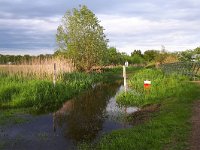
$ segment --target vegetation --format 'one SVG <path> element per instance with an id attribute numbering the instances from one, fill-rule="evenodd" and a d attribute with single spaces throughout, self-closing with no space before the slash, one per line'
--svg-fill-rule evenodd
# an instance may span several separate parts
<path id="1" fill-rule="evenodd" d="M 106 37 L 103 31 L 104 30 L 95 14 L 85 6 L 80 6 L 80 8 L 71 10 L 66 13 L 62 19 L 61 25 L 58 27 L 56 37 L 59 48 L 53 55 L 44 55 L 34 56 L 26 55 L 22 56 L 6 55 L 0 55 L 0 109 L 0 125 L 22 123 L 28 120 L 16 116 L 21 112 L 27 113 L 24 107 L 38 112 L 53 112 L 59 109 L 63 103 L 82 91 L 91 87 L 98 82 L 105 81 L 110 77 L 114 80 L 118 78 L 118 74 L 122 71 L 120 67 L 112 69 L 104 67 L 104 73 L 91 73 L 95 67 L 99 67 L 113 65 L 111 66 L 123 65 L 126 60 L 132 65 L 146 66 L 146 68 L 150 68 L 167 63 L 182 61 L 186 62 L 191 61 L 200 61 L 200 46 L 193 50 L 188 50 L 181 52 L 174 53 L 166 52 L 163 45 L 161 50 L 147 50 L 143 53 L 139 50 L 134 50 L 130 56 L 124 52 L 120 52 L 114 47 L 108 47 Z M 184 76 L 176 74 L 165 74 L 160 70 L 150 69 L 144 69 L 129 77 L 129 90 L 125 93 L 120 93 L 117 98 L 118 103 L 129 106 L 129 105 L 141 107 L 153 104 L 160 104 L 160 111 L 152 113 L 152 117 L 143 124 L 127 129 L 115 131 L 104 136 L 93 148 L 98 149 L 135 149 L 140 150 L 149 149 L 188 149 L 187 136 L 192 126 L 188 121 L 191 116 L 192 102 L 199 97 L 199 87 L 189 82 L 188 78 Z M 57 76 L 56 84 L 53 84 L 52 79 L 54 72 L 53 65 L 57 63 Z M 152 81 L 151 87 L 144 89 L 143 84 L 144 80 L 148 80 Z M 44 133 L 38 133 L 39 140 L 46 140 L 48 136 Z M 137 70 L 139 68 L 128 68 L 127 73 Z M 0 150 L 4 143 L 0 141 Z M 17 108 L 16 110 L 12 109 L 2 110 L 8 108 Z M 199 74 L 199 68 L 195 71 Z M 83 72 L 74 72 L 78 70 Z"/>
<path id="2" fill-rule="evenodd" d="M 56 64 L 56 72 L 57 74 L 61 74 L 74 71 L 75 69 L 74 65 L 71 62 L 71 61 L 64 58 L 58 58 L 46 59 L 42 60 L 37 58 L 36 59 L 32 59 L 31 62 L 27 62 L 19 64 L 0 65 L 0 71 L 1 73 L 16 74 L 19 76 L 27 77 L 28 76 L 33 76 L 40 79 L 52 79 L 54 72 L 54 64 Z"/>
<path id="3" fill-rule="evenodd" d="M 45 55 L 41 54 L 37 56 L 23 55 L 25 56 L 17 55 L 4 55 L 0 54 L 0 64 L 31 64 L 35 63 L 36 60 L 38 62 L 46 60 L 53 59 L 56 55 L 47 54 Z"/>
<path id="4" fill-rule="evenodd" d="M 57 35 L 56 35 L 59 48 L 62 51 L 66 51 L 67 55 L 73 62 L 78 70 L 86 70 L 86 71 L 90 70 L 93 66 L 97 66 L 102 65 L 105 63 L 107 56 L 107 40 L 105 35 L 103 32 L 103 27 L 99 25 L 99 21 L 93 12 L 89 10 L 86 6 L 82 6 L 78 9 L 74 8 L 71 12 L 69 11 L 65 14 L 62 20 L 62 24 L 58 27 L 57 31 Z"/>
<path id="5" fill-rule="evenodd" d="M 183 82 L 187 81 L 187 79 L 185 76 L 181 76 L 176 74 L 169 75 L 165 75 L 162 71 L 158 70 L 148 69 L 143 69 L 145 70 L 141 70 L 134 75 L 130 77 L 129 82 L 129 86 L 130 90 L 126 93 L 121 93 L 117 98 L 120 103 L 128 105 L 133 105 L 140 106 L 148 104 L 157 103 L 162 101 L 162 99 L 173 96 L 176 92 L 176 89 L 182 86 Z M 150 88 L 148 89 L 144 89 L 143 85 L 145 80 L 150 80 L 152 83 Z"/>
<path id="6" fill-rule="evenodd" d="M 149 67 L 156 66 L 156 64 L 160 64 L 171 63 L 182 61 L 184 62 L 193 61 L 199 61 L 200 53 L 199 47 L 196 48 L 192 50 L 186 50 L 181 52 L 177 52 L 171 53 L 172 52 L 167 52 L 164 50 L 161 51 L 157 50 L 147 50 L 142 53 L 141 50 L 134 50 L 131 54 L 131 56 L 123 52 L 119 52 L 115 47 L 108 47 L 104 54 L 103 65 L 124 65 L 124 62 L 128 60 L 129 64 L 135 65 L 145 65 Z M 16 55 L 1 55 L 0 53 L 0 64 L 25 65 L 43 64 L 45 62 L 51 61 L 58 58 L 62 60 L 64 58 L 68 60 L 67 61 L 71 62 L 67 57 L 67 55 L 71 55 L 66 51 L 68 50 L 64 51 L 60 49 L 61 50 L 57 50 L 53 55 L 48 54 L 46 55 L 31 56 L 29 55 L 19 56 L 21 55 L 14 56 Z"/>
<path id="7" fill-rule="evenodd" d="M 0 90 L 0 107 L 18 107 L 16 108 L 23 107 L 32 107 L 34 110 L 39 111 L 50 111 L 50 110 L 59 108 L 62 103 L 63 102 L 70 98 L 79 92 L 91 86 L 95 83 L 99 81 L 103 80 L 103 75 L 94 73 L 93 74 L 79 73 L 73 72 L 75 73 L 63 74 L 63 75 L 57 82 L 55 88 L 51 80 L 39 80 L 32 76 L 25 77 L 19 76 L 15 74 L 13 75 L 9 75 L 5 73 L 1 73 L 0 83 L 1 81 Z"/>
<path id="8" fill-rule="evenodd" d="M 192 108 L 193 101 L 199 97 L 199 86 L 189 83 L 185 77 L 174 75 L 166 76 L 160 71 L 156 71 L 147 69 L 149 70 L 144 70 L 133 76 L 130 81 L 130 85 L 135 88 L 136 88 L 135 95 L 129 95 L 132 93 L 127 93 L 127 95 L 121 96 L 120 102 L 124 102 L 127 104 L 136 104 L 142 106 L 148 104 L 158 103 L 161 104 L 160 111 L 153 113 L 152 118 L 144 123 L 129 129 L 118 130 L 104 136 L 99 143 L 95 148 L 98 149 L 133 149 L 142 150 L 147 149 L 151 150 L 168 149 L 187 149 L 189 145 L 188 144 L 188 135 L 191 128 L 191 124 L 189 120 L 191 116 Z M 145 79 L 152 79 L 152 85 L 151 89 L 149 93 L 142 90 L 143 86 L 138 77 Z"/>

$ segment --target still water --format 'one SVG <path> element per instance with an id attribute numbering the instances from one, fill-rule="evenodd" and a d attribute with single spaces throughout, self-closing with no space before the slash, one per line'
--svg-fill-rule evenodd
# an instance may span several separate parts
<path id="1" fill-rule="evenodd" d="M 103 134 L 110 132 L 113 130 L 132 127 L 125 121 L 126 115 L 135 111 L 137 111 L 137 107 L 128 107 L 130 108 L 120 107 L 116 102 L 116 96 L 123 88 L 120 81 L 110 84 L 101 84 L 94 86 L 90 90 L 86 91 L 72 99 L 65 102 L 61 108 L 55 112 L 46 115 L 34 116 L 28 115 L 22 116 L 31 120 L 25 123 L 24 123 L 9 127 L 1 128 L 0 136 L 0 140 L 3 141 L 4 145 L 7 149 L 70 149 L 76 149 L 77 143 L 85 141 L 93 143 L 97 141 Z"/>

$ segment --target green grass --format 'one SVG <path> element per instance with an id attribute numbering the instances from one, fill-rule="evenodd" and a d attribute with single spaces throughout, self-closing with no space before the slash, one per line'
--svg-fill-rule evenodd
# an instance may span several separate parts
<path id="1" fill-rule="evenodd" d="M 189 120 L 191 116 L 191 112 L 192 106 L 193 101 L 199 97 L 199 91 L 200 93 L 199 87 L 194 85 L 188 84 L 183 87 L 187 89 L 182 89 L 177 93 L 176 97 L 167 99 L 162 102 L 162 106 L 160 112 L 154 115 L 152 119 L 144 124 L 134 127 L 130 129 L 126 129 L 112 132 L 111 134 L 105 136 L 98 145 L 98 149 L 122 149 L 151 150 L 157 150 L 166 148 L 167 149 L 176 149 L 182 150 L 188 148 L 188 144 L 189 132 L 191 129 L 191 124 Z"/>
<path id="2" fill-rule="evenodd" d="M 152 118 L 144 123 L 136 126 L 129 129 L 118 130 L 104 136 L 100 141 L 95 147 L 94 149 L 113 150 L 117 149 L 126 150 L 132 149 L 135 150 L 160 150 L 164 149 L 177 150 L 182 150 L 190 148 L 188 142 L 190 137 L 191 125 L 190 119 L 192 114 L 192 105 L 194 101 L 200 98 L 200 87 L 193 83 L 185 82 L 188 80 L 181 77 L 179 77 L 174 75 L 166 76 L 159 71 L 149 70 L 144 70 L 146 71 L 141 71 L 131 79 L 136 79 L 136 83 L 140 83 L 141 78 L 137 80 L 136 77 L 142 78 L 142 75 L 147 76 L 151 74 L 151 79 L 154 82 L 159 83 L 158 79 L 162 83 L 166 83 L 164 89 L 157 89 L 158 94 L 152 96 L 147 96 L 147 98 L 140 98 L 136 99 L 132 97 L 121 98 L 120 101 L 124 100 L 131 104 L 137 104 L 140 106 L 147 104 L 156 103 L 160 103 L 161 107 L 159 112 L 154 112 Z M 165 93 L 171 89 L 175 90 L 175 92 L 169 94 Z M 168 79 L 173 81 L 166 82 Z M 165 81 L 161 81 L 162 78 Z M 143 91 L 139 88 L 138 89 L 142 91 Z M 138 86 L 137 84 L 134 86 Z M 150 72 L 150 74 L 147 73 Z"/>
<path id="3" fill-rule="evenodd" d="M 47 112 L 57 110 L 62 104 L 62 103 L 76 95 L 82 91 L 89 88 L 94 84 L 98 82 L 112 82 L 120 77 L 122 71 L 122 67 L 120 68 L 107 69 L 102 73 L 83 73 L 79 72 L 69 73 L 58 75 L 58 79 L 55 88 L 51 79 L 42 80 L 34 77 L 34 75 L 26 77 L 14 74 L 15 75 L 11 75 L 4 73 L 0 73 L 1 78 L 0 79 L 0 108 L 26 108 L 28 107 L 37 112 Z M 127 70 L 133 71 L 138 69 L 137 68 L 132 67 Z"/>
<path id="4" fill-rule="evenodd" d="M 127 93 L 121 92 L 117 97 L 118 104 L 119 103 L 125 105 L 141 106 L 149 104 L 158 103 L 162 101 L 162 100 L 166 98 L 171 97 L 176 93 L 178 89 L 182 87 L 182 83 L 183 84 L 189 80 L 185 76 L 181 76 L 176 74 L 166 75 L 161 71 L 159 70 L 148 69 L 144 69 L 139 71 L 135 74 L 129 77 L 128 81 L 128 85 L 130 89 Z M 143 85 L 145 80 L 150 80 L 151 82 L 151 87 L 148 89 L 144 89 Z"/>
<path id="5" fill-rule="evenodd" d="M 94 73 L 90 74 L 82 73 L 78 73 L 74 72 L 76 73 L 65 74 L 58 80 L 55 87 L 54 86 L 52 81 L 48 80 L 42 80 L 26 77 L 28 78 L 15 75 L 2 75 L 0 79 L 1 84 L 0 87 L 0 107 L 13 108 L 28 107 L 32 107 L 36 110 L 41 111 L 39 110 L 46 111 L 59 107 L 62 103 L 63 102 L 72 97 L 81 91 L 90 87 L 97 82 L 99 82 L 103 80 L 103 75 Z"/>

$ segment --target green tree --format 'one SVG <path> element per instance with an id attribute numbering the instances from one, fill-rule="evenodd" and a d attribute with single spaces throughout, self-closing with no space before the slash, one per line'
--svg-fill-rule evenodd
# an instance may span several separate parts
<path id="1" fill-rule="evenodd" d="M 107 63 L 114 65 L 120 64 L 121 62 L 121 55 L 117 50 L 115 47 L 111 47 L 109 48 L 108 49 L 108 60 L 109 62 Z"/>
<path id="2" fill-rule="evenodd" d="M 140 64 L 144 63 L 144 59 L 140 56 L 136 54 L 136 55 L 131 56 L 131 62 L 129 63 L 136 64 Z"/>
<path id="3" fill-rule="evenodd" d="M 194 49 L 194 51 L 196 54 L 200 54 L 200 47 L 198 47 Z"/>
<path id="4" fill-rule="evenodd" d="M 131 56 L 137 55 L 141 57 L 143 57 L 141 50 L 134 50 L 131 54 Z"/>
<path id="5" fill-rule="evenodd" d="M 159 55 L 159 51 L 155 50 L 148 50 L 144 52 L 144 56 L 145 60 L 149 62 L 154 61 L 155 61 L 156 57 Z"/>
<path id="6" fill-rule="evenodd" d="M 99 23 L 99 21 L 95 14 L 85 6 L 80 6 L 79 10 L 75 8 L 72 11 L 68 11 L 64 16 L 61 24 L 58 28 L 56 38 L 57 36 L 57 42 L 60 50 L 62 51 L 66 51 L 67 55 L 73 62 L 78 70 L 82 70 L 89 71 L 92 67 L 93 66 L 103 65 L 105 62 L 107 58 L 107 40 L 105 35 L 103 32 L 103 28 Z"/>
<path id="7" fill-rule="evenodd" d="M 179 55 L 179 60 L 182 61 L 191 61 L 192 59 L 193 54 L 194 56 L 194 51 L 192 50 L 185 50 L 187 51 L 180 52 Z"/>

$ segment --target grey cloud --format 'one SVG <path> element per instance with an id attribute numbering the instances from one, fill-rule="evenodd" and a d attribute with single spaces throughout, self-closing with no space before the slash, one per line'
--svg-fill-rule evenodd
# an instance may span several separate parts
<path id="1" fill-rule="evenodd" d="M 19 49 L 32 49 L 41 48 L 54 49 L 56 46 L 55 40 L 56 28 L 56 21 L 57 21 L 59 25 L 59 20 L 53 20 L 52 22 L 51 18 L 56 17 L 62 17 L 67 10 L 78 6 L 79 4 L 86 5 L 97 15 L 113 15 L 125 17 L 134 17 L 159 23 L 163 20 L 174 20 L 182 21 L 183 23 L 187 22 L 191 22 L 191 23 L 176 27 L 171 26 L 168 28 L 160 26 L 148 30 L 135 32 L 113 33 L 110 28 L 106 28 L 106 32 L 111 43 L 119 47 L 124 47 L 128 45 L 132 46 L 137 45 L 146 45 L 146 46 L 166 43 L 167 44 L 177 44 L 186 43 L 188 46 L 199 42 L 197 41 L 200 37 L 200 31 L 197 27 L 198 21 L 200 21 L 199 15 L 200 13 L 200 0 L 170 0 L 166 1 L 162 0 L 139 0 L 141 1 L 135 0 L 98 0 L 94 1 L 90 0 L 40 0 L 36 0 L 32 1 L 28 0 L 0 0 L 0 49 L 2 48 Z M 41 23 L 42 29 L 40 29 L 39 23 L 34 25 L 31 19 L 41 20 L 45 21 Z M 16 19 L 24 19 L 30 21 L 27 23 L 22 21 L 21 23 L 16 23 Z M 45 29 L 45 25 L 53 27 L 51 29 L 43 31 Z M 171 35 L 174 39 L 170 39 Z M 6 21 L 11 18 L 11 21 Z M 127 29 L 118 29 L 123 30 Z"/>

